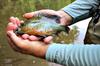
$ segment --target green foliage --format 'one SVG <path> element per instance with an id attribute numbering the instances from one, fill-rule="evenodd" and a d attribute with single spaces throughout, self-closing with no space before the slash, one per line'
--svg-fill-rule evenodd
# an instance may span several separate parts
<path id="1" fill-rule="evenodd" d="M 69 0 L 34 0 L 36 1 L 40 1 L 40 3 L 44 8 L 48 8 L 51 9 L 58 10 L 71 3 L 73 1 Z"/>
<path id="2" fill-rule="evenodd" d="M 71 0 L 5 0 L 7 1 L 3 0 L 0 0 L 0 26 L 3 28 L 0 28 L 0 32 L 1 30 L 0 35 L 2 34 L 6 33 L 4 31 L 6 26 L 8 22 L 9 17 L 14 16 L 20 18 L 18 19 L 23 19 L 22 15 L 27 12 L 31 12 L 36 10 L 45 9 L 51 9 L 58 10 L 71 3 L 73 1 Z M 2 35 L 3 39 L 5 37 Z"/>
<path id="3" fill-rule="evenodd" d="M 11 16 L 15 16 L 21 18 L 24 13 L 33 11 L 43 9 L 51 9 L 58 10 L 62 8 L 72 2 L 72 0 L 5 0 L 7 1 L 3 0 L 0 0 L 0 15 L 3 17 L 0 17 L 0 19 L 4 18 L 4 20 L 10 17 Z"/>
<path id="4" fill-rule="evenodd" d="M 62 32 L 57 35 L 59 36 L 54 37 L 54 38 L 53 42 L 57 43 L 61 43 L 68 44 L 73 43 L 76 39 L 79 33 L 78 28 L 77 26 L 73 26 L 72 29 L 71 28 L 68 34 L 66 32 Z"/>
<path id="5" fill-rule="evenodd" d="M 8 21 L 9 17 L 14 16 L 20 18 L 18 19 L 23 19 L 22 15 L 27 12 L 29 12 L 33 11 L 47 8 L 50 9 L 58 10 L 62 8 L 72 2 L 74 0 L 0 0 L 0 51 L 1 49 L 0 54 L 0 66 L 47 66 L 46 62 L 45 64 L 41 64 L 41 60 L 33 59 L 37 61 L 38 62 L 33 64 L 33 60 L 32 58 L 34 57 L 24 56 L 16 53 L 12 51 L 10 47 L 9 48 L 8 43 L 6 39 L 7 39 L 6 37 L 5 30 L 8 23 Z M 9 60 L 10 58 L 10 62 L 9 64 Z M 31 58 L 32 60 L 29 59 Z"/>

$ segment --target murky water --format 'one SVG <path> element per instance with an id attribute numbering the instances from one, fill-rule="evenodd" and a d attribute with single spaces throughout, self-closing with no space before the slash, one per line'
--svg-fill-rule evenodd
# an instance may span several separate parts
<path id="1" fill-rule="evenodd" d="M 36 10 L 44 8 L 49 8 L 51 7 L 53 9 L 57 8 L 58 9 L 62 7 L 71 2 L 71 0 L 56 0 L 58 2 L 54 2 L 60 5 L 55 6 L 55 4 L 54 6 L 52 2 L 49 2 L 52 0 L 0 0 L 0 66 L 46 66 L 48 65 L 47 62 L 41 59 L 36 58 L 32 56 L 21 54 L 16 52 L 12 50 L 10 46 L 9 46 L 7 41 L 6 38 L 5 29 L 8 22 L 8 18 L 11 16 L 15 16 L 20 18 L 21 20 L 22 18 L 21 19 L 22 15 L 23 13 L 24 15 L 24 13 Z M 62 2 L 62 3 L 59 2 L 63 1 Z M 66 1 L 66 3 L 64 2 Z"/>

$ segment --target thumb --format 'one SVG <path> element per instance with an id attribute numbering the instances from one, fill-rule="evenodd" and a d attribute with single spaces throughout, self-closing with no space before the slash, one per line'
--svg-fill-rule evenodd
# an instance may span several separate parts
<path id="1" fill-rule="evenodd" d="M 16 34 L 12 31 L 8 31 L 7 34 L 12 42 L 12 44 L 13 42 L 15 46 L 21 49 L 22 47 L 22 49 L 26 49 L 28 46 L 28 44 L 23 41 L 22 40 L 20 37 L 16 36 Z"/>
<path id="2" fill-rule="evenodd" d="M 51 36 L 49 36 L 45 38 L 44 41 L 47 45 L 48 44 L 52 41 L 53 37 Z"/>
<path id="3" fill-rule="evenodd" d="M 25 18 L 29 19 L 33 17 L 34 13 L 32 12 L 28 13 L 26 13 L 22 16 Z"/>
<path id="4" fill-rule="evenodd" d="M 7 31 L 7 34 L 11 40 L 15 43 L 18 43 L 18 41 L 21 41 L 19 37 L 17 37 L 15 33 L 11 30 L 12 31 Z"/>
<path id="5" fill-rule="evenodd" d="M 8 23 L 6 30 L 8 30 L 6 31 L 15 30 L 18 26 L 12 23 Z"/>
<path id="6" fill-rule="evenodd" d="M 13 30 L 9 30 L 11 31 L 7 31 L 7 35 L 11 36 L 15 35 L 13 33 Z"/>

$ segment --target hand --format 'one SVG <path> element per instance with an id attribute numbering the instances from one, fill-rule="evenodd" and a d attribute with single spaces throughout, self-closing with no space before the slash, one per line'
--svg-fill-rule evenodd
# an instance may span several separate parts
<path id="1" fill-rule="evenodd" d="M 23 23 L 23 21 L 20 21 L 18 18 L 12 17 L 9 19 L 9 23 L 10 22 L 7 27 L 7 31 L 10 30 L 16 30 L 17 27 L 20 26 L 21 23 Z M 23 39 L 28 39 L 32 41 L 38 41 L 40 39 L 37 37 L 32 35 L 30 36 L 27 34 L 25 34 L 21 36 Z M 48 36 L 48 37 L 43 39 L 43 43 L 44 42 L 47 44 L 51 42 L 53 38 L 52 36 Z"/>
<path id="2" fill-rule="evenodd" d="M 15 51 L 23 53 L 28 54 L 39 57 L 44 58 L 45 58 L 46 51 L 49 45 L 46 44 L 42 42 L 38 41 L 33 41 L 29 40 L 29 38 L 30 36 L 27 37 L 27 39 L 23 39 L 23 37 L 19 36 L 15 36 L 17 35 L 13 32 L 18 26 L 19 24 L 20 26 L 21 21 L 17 18 L 11 17 L 10 19 L 10 23 L 8 23 L 7 30 L 7 37 L 10 45 Z"/>
<path id="3" fill-rule="evenodd" d="M 47 16 L 56 15 L 60 17 L 61 17 L 60 20 L 60 24 L 63 25 L 69 25 L 71 23 L 72 19 L 72 17 L 68 15 L 68 14 L 61 10 L 57 11 L 46 9 L 45 10 L 41 10 L 37 11 L 24 14 L 23 17 L 30 19 L 36 17 L 40 14 L 47 15 Z M 51 42 L 53 37 L 52 36 L 50 36 L 46 38 L 44 40 L 45 43 L 50 43 Z M 34 38 L 34 40 L 35 40 L 35 39 Z M 36 38 L 36 40 L 37 40 L 37 39 Z"/>
<path id="4" fill-rule="evenodd" d="M 28 19 L 36 17 L 40 14 L 47 15 L 47 16 L 56 15 L 60 17 L 61 17 L 60 22 L 61 25 L 69 25 L 71 23 L 72 19 L 72 17 L 70 16 L 62 10 L 57 11 L 46 9 L 45 10 L 41 10 L 37 11 L 24 14 L 23 17 L 28 18 Z"/>

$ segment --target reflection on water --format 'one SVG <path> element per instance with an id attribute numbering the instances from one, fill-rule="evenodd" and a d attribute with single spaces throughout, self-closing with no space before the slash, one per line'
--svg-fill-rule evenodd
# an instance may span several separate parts
<path id="1" fill-rule="evenodd" d="M 0 66 L 47 66 L 47 62 L 41 59 L 38 59 L 32 56 L 21 54 L 16 52 L 12 50 L 8 44 L 7 40 L 6 39 L 5 29 L 8 22 L 8 18 L 11 16 L 15 16 L 20 18 L 21 20 L 22 15 L 27 12 L 29 12 L 39 9 L 51 7 L 53 9 L 57 8 L 58 9 L 62 7 L 60 6 L 65 6 L 63 5 L 67 4 L 71 2 L 71 0 L 57 0 L 56 1 L 55 3 L 60 5 L 57 6 L 53 5 L 51 1 L 52 0 L 5 0 L 7 1 L 3 0 L 0 0 Z M 41 8 L 38 6 L 42 6 Z M 60 2 L 62 1 L 62 3 Z M 66 3 L 64 2 L 66 1 Z M 48 1 L 50 2 L 47 2 Z"/>

